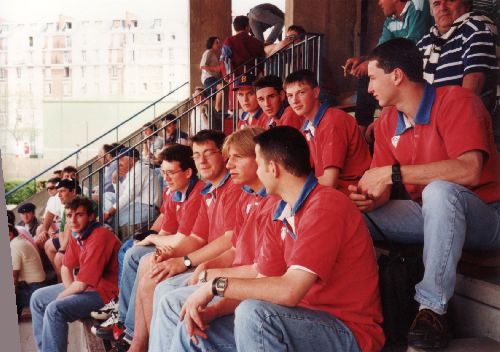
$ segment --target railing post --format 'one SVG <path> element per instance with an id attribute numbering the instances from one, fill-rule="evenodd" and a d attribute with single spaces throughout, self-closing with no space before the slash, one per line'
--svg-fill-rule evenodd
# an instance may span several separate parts
<path id="1" fill-rule="evenodd" d="M 103 186 L 104 184 L 104 173 L 105 169 L 102 169 L 98 171 L 99 186 L 99 195 L 98 200 L 99 204 L 98 205 L 98 215 L 99 221 L 101 225 L 104 223 L 103 215 L 104 201 L 104 192 L 105 190 Z"/>

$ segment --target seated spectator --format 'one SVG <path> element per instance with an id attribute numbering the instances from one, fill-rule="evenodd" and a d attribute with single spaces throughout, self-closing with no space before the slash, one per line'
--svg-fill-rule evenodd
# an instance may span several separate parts
<path id="1" fill-rule="evenodd" d="M 200 64 L 201 74 L 201 82 L 205 90 L 210 88 L 214 92 L 216 87 L 215 84 L 221 77 L 221 70 L 219 64 L 219 59 L 221 52 L 222 44 L 219 38 L 214 36 L 212 36 L 207 39 L 206 45 L 206 49 L 203 54 L 201 60 Z"/>
<path id="2" fill-rule="evenodd" d="M 191 111 L 189 123 L 190 127 L 190 132 L 191 136 L 195 135 L 198 132 L 209 128 L 209 121 L 207 101 L 202 102 L 206 97 L 206 96 L 202 87 L 196 87 L 192 95 L 193 101 L 191 106 L 196 107 Z"/>
<path id="3" fill-rule="evenodd" d="M 143 127 L 143 138 L 147 138 L 142 144 L 142 157 L 146 162 L 151 163 L 153 162 L 153 158 L 156 152 L 161 150 L 165 143 L 164 139 L 157 133 L 157 129 L 155 123 L 146 123 Z"/>
<path id="4" fill-rule="evenodd" d="M 174 114 L 167 114 L 162 121 L 162 127 L 165 127 L 164 132 L 165 141 L 165 145 L 178 143 L 176 144 L 188 145 L 188 135 L 184 132 L 178 129 L 177 123 L 178 119 Z"/>
<path id="5" fill-rule="evenodd" d="M 25 227 L 19 226 L 15 226 L 16 229 L 18 233 L 18 236 L 23 238 L 33 245 L 34 247 L 38 249 L 38 247 L 34 239 L 27 229 Z M 8 224 L 13 225 L 15 224 L 15 215 L 13 211 L 9 210 L 7 210 L 7 212 Z"/>
<path id="6" fill-rule="evenodd" d="M 41 259 L 39 254 L 35 247 L 23 238 L 19 234 L 15 226 L 10 223 L 8 227 L 9 231 L 10 246 L 12 261 L 14 284 L 16 296 L 17 313 L 19 318 L 24 307 L 28 307 L 32 293 L 39 288 L 44 286 L 44 282 L 46 278 Z"/>
<path id="7" fill-rule="evenodd" d="M 368 147 L 353 117 L 341 110 L 331 107 L 328 102 L 321 103 L 319 99 L 319 89 L 314 72 L 307 70 L 299 70 L 289 75 L 285 80 L 284 86 L 289 104 L 297 115 L 304 117 L 305 122 L 302 130 L 306 137 L 310 148 L 311 160 L 315 174 L 320 184 L 334 187 L 348 195 L 347 185 L 356 184 L 363 174 L 369 167 L 371 159 Z"/>
<path id="8" fill-rule="evenodd" d="M 60 216 L 60 224 L 59 231 L 53 234 L 43 242 L 43 248 L 59 280 L 61 277 L 61 268 L 68 241 L 71 236 L 71 232 L 69 222 L 67 225 L 66 212 L 63 206 Z M 72 179 L 62 179 L 56 186 L 61 204 L 65 206 L 71 203 L 77 196 L 79 187 L 76 180 Z M 38 238 L 36 240 L 38 244 L 43 238 Z"/>
<path id="9" fill-rule="evenodd" d="M 36 232 L 39 225 L 38 219 L 35 215 L 35 211 L 36 207 L 33 203 L 25 203 L 18 207 L 18 213 L 20 214 L 21 220 L 17 225 L 20 226 L 25 227 L 31 235 L 32 237 L 36 237 Z"/>
<path id="10" fill-rule="evenodd" d="M 257 166 L 255 159 L 255 146 L 254 137 L 265 130 L 259 127 L 250 127 L 233 133 L 226 139 L 222 153 L 228 157 L 227 167 L 235 184 L 242 185 L 243 191 L 236 206 L 235 230 L 232 239 L 232 247 L 217 257 L 197 266 L 188 283 L 191 286 L 178 288 L 176 286 L 163 284 L 159 285 L 155 291 L 153 318 L 151 325 L 150 350 L 159 350 L 170 345 L 175 328 L 179 319 L 178 315 L 180 308 L 187 298 L 202 284 L 218 276 L 241 277 L 256 277 L 257 273 L 253 264 L 255 259 L 260 252 L 264 233 L 269 228 L 274 231 L 275 235 L 279 236 L 280 227 L 272 221 L 272 216 L 280 198 L 268 196 L 262 183 L 256 174 Z M 172 303 L 179 308 L 176 315 L 166 316 L 164 307 Z M 135 337 L 131 347 L 141 346 Z"/>
<path id="11" fill-rule="evenodd" d="M 438 349 L 445 347 L 449 337 L 446 314 L 449 300 L 454 294 L 457 265 L 463 249 L 486 250 L 500 248 L 500 192 L 499 161 L 492 134 L 490 116 L 478 97 L 469 90 L 457 86 L 435 87 L 424 83 L 421 56 L 413 42 L 402 38 L 389 41 L 377 47 L 369 57 L 370 93 L 374 95 L 382 107 L 390 106 L 375 128 L 375 147 L 372 165 L 359 182 L 358 187 L 350 186 L 351 198 L 361 211 L 369 215 L 368 227 L 373 238 L 379 240 L 385 238 L 400 243 L 423 243 L 423 258 L 425 270 L 423 280 L 416 285 L 415 300 L 420 303 L 420 309 L 408 333 L 408 344 L 415 349 Z M 391 188 L 404 187 L 411 200 L 389 200 Z M 372 222 L 383 232 L 383 238 Z"/>
<path id="12" fill-rule="evenodd" d="M 117 192 L 109 192 L 105 193 L 105 199 L 103 220 L 110 222 L 118 221 L 118 226 L 133 225 L 138 225 L 142 226 L 148 223 L 148 219 L 156 219 L 161 202 L 161 193 L 159 181 L 155 173 L 145 164 L 140 161 L 140 153 L 134 148 L 122 148 L 117 151 L 117 155 L 122 155 L 119 157 L 118 176 L 123 177 L 123 181 L 117 183 L 115 187 L 119 187 L 119 196 L 117 199 Z"/>
<path id="13" fill-rule="evenodd" d="M 297 43 L 301 41 L 305 38 L 306 34 L 305 30 L 302 26 L 296 25 L 292 25 L 288 27 L 285 38 L 279 42 L 275 44 L 266 45 L 264 49 L 267 57 L 271 56 L 280 50 L 292 43 Z"/>
<path id="14" fill-rule="evenodd" d="M 255 38 L 264 43 L 265 45 L 274 43 L 277 39 L 281 40 L 282 36 L 281 35 L 282 29 L 284 25 L 284 13 L 275 5 L 268 3 L 263 3 L 251 8 L 248 14 L 249 24 L 253 34 L 254 34 Z M 264 41 L 264 33 L 268 28 L 272 28 L 271 32 Z"/>
<path id="15" fill-rule="evenodd" d="M 258 104 L 253 83 L 255 80 L 255 76 L 251 74 L 243 74 L 235 81 L 232 90 L 236 92 L 236 98 L 242 110 L 238 123 L 238 129 L 254 126 L 257 126 L 265 128 L 267 118 Z"/>
<path id="16" fill-rule="evenodd" d="M 113 159 L 112 151 L 118 147 L 117 142 L 112 144 L 104 144 L 99 151 L 99 157 L 101 160 L 102 165 L 108 164 L 104 169 L 104 192 L 114 192 L 114 188 L 112 180 L 112 175 L 118 168 L 118 163 L 117 161 L 110 163 Z"/>
<path id="17" fill-rule="evenodd" d="M 80 186 L 79 176 L 78 171 L 74 166 L 66 166 L 62 171 L 62 175 L 61 179 L 69 179 L 76 180 L 79 186 L 78 186 L 77 190 L 79 195 L 82 194 L 86 196 L 90 197 L 90 193 L 88 188 L 85 186 Z"/>
<path id="18" fill-rule="evenodd" d="M 180 312 L 180 319 L 169 346 L 171 351 L 216 350 L 223 346 L 227 350 L 250 351 L 275 350 L 287 350 L 291 346 L 298 351 L 380 351 L 384 344 L 377 267 L 373 245 L 361 215 L 345 195 L 329 187 L 319 185 L 311 169 L 308 144 L 299 131 L 287 125 L 268 130 L 256 137 L 257 174 L 268 192 L 282 198 L 272 219 L 280 225 L 281 237 L 272 232 L 265 232 L 260 253 L 256 260 L 257 278 L 217 277 L 202 285 L 186 302 Z M 180 307 L 173 305 L 164 311 L 168 316 L 173 316 Z"/>
<path id="19" fill-rule="evenodd" d="M 38 227 L 37 232 L 38 237 L 43 231 L 49 235 L 53 235 L 59 231 L 60 221 L 60 215 L 62 211 L 62 205 L 59 198 L 56 186 L 61 180 L 60 178 L 52 178 L 47 181 L 46 189 L 49 195 L 45 209 L 42 224 Z"/>
<path id="20" fill-rule="evenodd" d="M 39 289 L 32 295 L 30 303 L 34 338 L 39 352 L 67 351 L 68 331 L 68 323 L 80 319 L 88 317 L 91 311 L 98 309 L 117 295 L 118 291 L 117 281 L 118 277 L 117 254 L 120 246 L 120 242 L 113 232 L 101 226 L 95 219 L 92 200 L 77 197 L 68 206 L 66 213 L 72 232 L 76 235 L 70 237 L 61 272 L 63 283 L 50 286 Z M 75 268 L 79 268 L 78 273 L 74 274 Z"/>
<path id="21" fill-rule="evenodd" d="M 497 60 L 496 55 L 497 30 L 493 21 L 487 17 L 472 12 L 472 0 L 458 0 L 453 2 L 447 1 L 431 1 L 431 10 L 436 24 L 431 27 L 430 31 L 416 44 L 424 56 L 424 78 L 428 83 L 438 87 L 448 85 L 457 85 L 468 89 L 480 96 L 488 110 L 492 111 L 495 104 Z"/>
<path id="22" fill-rule="evenodd" d="M 402 0 L 398 1 L 379 1 L 378 3 L 386 18 L 378 44 L 381 44 L 393 38 L 407 38 L 416 42 L 420 40 L 428 30 L 432 24 L 432 19 L 429 8 L 429 1 L 425 0 Z M 344 75 L 349 73 L 359 79 L 358 86 L 355 116 L 364 136 L 367 127 L 374 121 L 374 113 L 377 106 L 376 100 L 368 93 L 368 81 L 367 70 L 368 62 L 365 57 L 354 57 L 348 59 L 344 66 Z M 372 134 L 370 129 L 367 133 Z"/>
<path id="23" fill-rule="evenodd" d="M 53 173 L 53 178 L 60 178 L 58 179 L 62 178 L 62 170 L 54 170 Z"/>
<path id="24" fill-rule="evenodd" d="M 257 100 L 260 107 L 265 113 L 268 118 L 266 125 L 267 129 L 278 126 L 290 126 L 299 130 L 302 128 L 304 121 L 304 116 L 297 115 L 289 105 L 286 99 L 286 95 L 283 89 L 283 81 L 278 77 L 273 75 L 269 75 L 261 78 L 254 83 L 254 86 L 256 90 Z"/>

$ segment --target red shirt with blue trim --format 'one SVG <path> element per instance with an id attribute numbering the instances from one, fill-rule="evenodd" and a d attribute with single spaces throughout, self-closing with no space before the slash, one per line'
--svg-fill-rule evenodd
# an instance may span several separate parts
<path id="1" fill-rule="evenodd" d="M 170 234 L 180 233 L 186 236 L 190 235 L 196 220 L 197 216 L 202 200 L 201 191 L 205 184 L 197 179 L 199 178 L 192 178 L 185 193 L 177 192 L 170 193 L 167 202 L 161 228 L 163 230 Z"/>
<path id="2" fill-rule="evenodd" d="M 280 126 L 288 126 L 293 127 L 300 130 L 304 124 L 304 117 L 296 114 L 290 106 L 285 102 L 284 102 L 281 107 L 277 114 L 275 118 L 268 118 L 268 123 L 266 127 L 270 128 Z"/>
<path id="3" fill-rule="evenodd" d="M 227 174 L 217 187 L 208 182 L 201 192 L 203 198 L 200 204 L 200 208 L 193 228 L 192 233 L 210 243 L 228 231 L 234 231 L 235 223 L 236 204 L 240 196 L 242 191 L 240 186 L 234 184 L 230 178 L 230 173 Z"/>
<path id="4" fill-rule="evenodd" d="M 402 165 L 420 165 L 445 160 L 454 159 L 469 151 L 478 150 L 483 152 L 483 166 L 479 184 L 469 188 L 487 203 L 500 201 L 500 164 L 493 137 L 491 119 L 480 98 L 469 90 L 458 86 L 448 86 L 436 88 L 425 84 L 424 94 L 415 118 L 415 124 L 412 128 L 401 112 L 394 107 L 381 117 L 375 129 L 375 146 L 372 167 L 391 165 L 398 162 Z M 420 202 L 425 185 L 404 184 L 412 200 Z"/>
<path id="5" fill-rule="evenodd" d="M 266 124 L 268 119 L 267 115 L 260 108 L 252 115 L 248 112 L 243 112 L 238 122 L 238 129 L 240 129 L 248 127 L 258 127 L 267 128 Z"/>
<path id="6" fill-rule="evenodd" d="M 362 351 L 380 351 L 384 344 L 384 335 L 381 325 L 383 319 L 378 284 L 378 270 L 372 241 L 362 216 L 353 203 L 344 194 L 330 187 L 319 185 L 316 178 L 311 174 L 305 183 L 297 203 L 293 207 L 282 200 L 274 213 L 274 219 L 282 224 L 280 234 L 266 233 L 257 262 L 258 272 L 266 276 L 283 276 L 288 269 L 304 270 L 315 274 L 319 277 L 297 305 L 309 309 L 324 311 L 340 319 L 352 332 Z"/>
<path id="7" fill-rule="evenodd" d="M 328 103 L 323 103 L 313 120 L 306 119 L 302 130 L 307 140 L 310 149 L 311 157 L 311 163 L 315 171 L 316 178 L 322 176 L 326 168 L 335 167 L 339 169 L 339 175 L 337 183 L 337 189 L 347 195 L 350 193 L 346 188 L 350 185 L 356 185 L 364 173 L 370 166 L 371 158 L 368 146 L 365 141 L 354 118 L 350 115 L 339 109 L 330 107 Z"/>

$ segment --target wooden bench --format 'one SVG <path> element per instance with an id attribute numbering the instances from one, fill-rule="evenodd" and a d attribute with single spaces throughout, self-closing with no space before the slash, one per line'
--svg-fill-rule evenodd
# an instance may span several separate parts
<path id="1" fill-rule="evenodd" d="M 83 326 L 83 342 L 86 347 L 86 351 L 93 352 L 102 352 L 109 351 L 112 347 L 110 342 L 97 337 L 90 331 L 95 321 L 89 317 L 88 319 L 84 319 L 80 320 Z"/>

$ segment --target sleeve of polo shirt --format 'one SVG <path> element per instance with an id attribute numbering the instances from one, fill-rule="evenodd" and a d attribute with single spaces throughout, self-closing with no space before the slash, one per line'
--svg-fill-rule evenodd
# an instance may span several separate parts
<path id="1" fill-rule="evenodd" d="M 464 70 L 464 75 L 473 72 L 485 72 L 489 73 L 492 70 L 497 69 L 495 39 L 492 33 L 483 26 L 469 36 L 464 43 L 462 59 Z"/>
<path id="2" fill-rule="evenodd" d="M 406 38 L 411 40 L 416 43 L 429 31 L 430 23 L 431 25 L 429 8 L 426 6 L 425 1 L 418 1 L 419 5 L 424 7 L 420 9 L 415 9 L 415 2 L 412 4 L 407 16 L 408 34 Z"/>
<path id="3" fill-rule="evenodd" d="M 200 206 L 197 217 L 192 230 L 192 233 L 208 242 L 209 232 L 209 228 L 208 213 L 207 208 L 206 201 L 203 196 L 200 202 Z"/>
<path id="4" fill-rule="evenodd" d="M 245 202 L 246 197 L 244 192 L 242 192 L 236 206 L 234 232 L 232 237 L 231 240 L 233 247 L 236 247 L 237 240 L 239 236 L 244 219 L 245 214 L 244 213 L 246 206 L 247 202 Z"/>
<path id="5" fill-rule="evenodd" d="M 323 171 L 330 167 L 334 167 L 341 169 L 344 167 L 349 147 L 349 136 L 348 121 L 345 119 L 352 119 L 352 116 L 342 116 L 343 114 L 348 115 L 340 110 L 335 110 L 333 114 L 324 117 L 330 119 L 329 124 L 330 128 L 329 128 L 323 132 L 324 138 L 318 142 L 322 151 L 321 155 L 323 168 Z"/>
<path id="6" fill-rule="evenodd" d="M 239 186 L 232 185 L 231 189 L 227 190 L 221 200 L 223 203 L 224 230 L 224 232 L 230 231 L 234 231 L 235 225 L 236 212 L 237 204 L 239 198 L 242 192 Z"/>
<path id="7" fill-rule="evenodd" d="M 92 246 L 88 246 L 80 259 L 80 268 L 77 276 L 77 280 L 85 283 L 94 288 L 97 286 L 110 259 L 113 252 L 114 245 L 114 241 L 107 241 L 105 237 L 99 233 L 94 235 L 100 236 L 98 240 L 94 242 Z"/>
<path id="8" fill-rule="evenodd" d="M 15 245 L 11 245 L 11 253 L 13 270 L 21 270 L 22 266 L 22 255 L 19 249 Z"/>
<path id="9" fill-rule="evenodd" d="M 348 218 L 341 207 L 333 211 L 328 211 L 321 209 L 314 209 L 311 215 L 303 219 L 297 230 L 298 236 L 291 255 L 288 265 L 302 267 L 316 274 L 322 280 L 327 280 L 332 267 L 335 263 L 342 243 L 343 232 L 347 232 L 349 217 Z"/>
<path id="10" fill-rule="evenodd" d="M 489 125 L 489 115 L 479 97 L 470 92 L 466 92 L 467 96 L 454 99 L 450 99 L 447 105 L 442 108 L 438 128 L 439 132 L 442 136 L 447 152 L 450 158 L 456 158 L 468 151 L 476 150 L 480 150 L 484 152 L 487 157 L 489 155 L 488 140 L 488 131 L 486 127 Z"/>
<path id="11" fill-rule="evenodd" d="M 383 24 L 383 27 L 382 32 L 377 45 L 379 45 L 391 39 L 393 39 L 393 35 L 391 31 L 388 28 L 389 19 L 386 19 Z"/>
<path id="12" fill-rule="evenodd" d="M 168 197 L 166 204 L 164 208 L 164 214 L 161 226 L 161 229 L 171 234 L 177 233 L 179 225 L 178 219 L 177 218 L 176 203 L 172 201 L 171 197 Z"/>
<path id="13" fill-rule="evenodd" d="M 77 267 L 79 266 L 79 249 L 78 244 L 77 244 L 75 239 L 71 236 L 69 240 L 65 255 L 64 256 L 63 261 L 63 265 L 67 267 L 68 269 L 72 270 Z"/>
<path id="14" fill-rule="evenodd" d="M 187 201 L 186 200 L 185 208 L 183 212 L 183 216 L 179 219 L 179 223 L 177 232 L 183 234 L 187 236 L 191 233 L 197 220 L 198 212 L 203 201 L 201 194 L 193 194 L 191 193 Z"/>
<path id="15" fill-rule="evenodd" d="M 258 254 L 255 259 L 257 266 L 257 272 L 265 276 L 280 276 L 284 274 L 288 268 L 284 258 L 284 241 L 281 237 L 282 230 L 286 231 L 281 222 L 279 221 L 269 221 L 263 230 L 264 232 L 261 246 Z"/>
<path id="16" fill-rule="evenodd" d="M 202 57 L 200 63 L 200 69 L 203 66 L 207 66 L 208 56 L 209 52 L 207 49 L 202 55 Z"/>
<path id="17" fill-rule="evenodd" d="M 393 164 L 397 161 L 394 156 L 391 149 L 391 139 L 392 137 L 389 133 L 390 124 L 389 123 L 389 115 L 387 113 L 380 117 L 380 120 L 376 123 L 374 131 L 375 138 L 373 158 L 371 163 L 370 168 L 379 167 Z"/>

